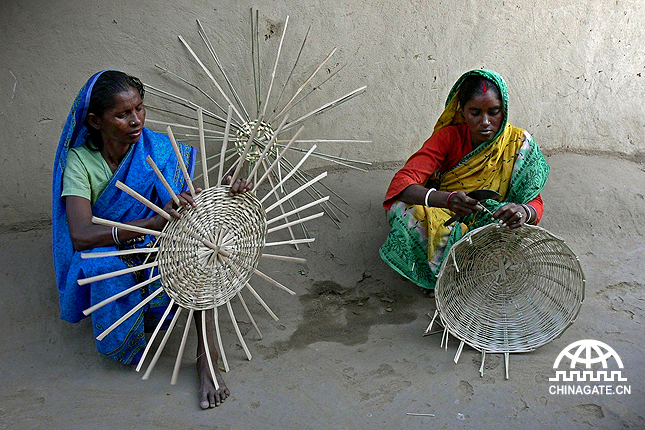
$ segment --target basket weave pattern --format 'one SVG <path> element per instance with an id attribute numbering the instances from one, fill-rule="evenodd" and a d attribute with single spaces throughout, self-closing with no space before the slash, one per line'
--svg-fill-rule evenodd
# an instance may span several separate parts
<path id="1" fill-rule="evenodd" d="M 563 241 L 542 228 L 533 226 L 525 226 L 512 230 L 496 223 L 471 231 L 451 248 L 443 263 L 436 285 L 436 303 L 442 323 L 449 333 L 481 352 L 508 353 L 531 351 L 557 338 L 577 317 L 584 295 L 584 277 L 577 257 Z"/>
<path id="2" fill-rule="evenodd" d="M 228 195 L 230 186 L 209 188 L 198 194 L 195 200 L 197 206 L 185 211 L 180 208 L 181 218 L 169 221 L 164 228 L 165 237 L 160 238 L 158 258 L 162 285 L 169 297 L 182 307 L 195 310 L 206 310 L 225 304 L 245 286 L 257 265 L 265 244 L 266 230 L 266 216 L 262 205 L 252 193 L 248 192 L 232 197 Z M 202 237 L 226 250 L 231 255 L 224 261 L 215 250 L 196 239 L 195 235 Z"/>

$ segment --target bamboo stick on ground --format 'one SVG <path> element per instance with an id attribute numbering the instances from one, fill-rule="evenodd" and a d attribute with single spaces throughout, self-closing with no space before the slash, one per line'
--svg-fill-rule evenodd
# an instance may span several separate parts
<path id="1" fill-rule="evenodd" d="M 188 335 L 192 319 L 194 314 L 194 310 L 190 308 L 189 313 L 181 341 L 171 379 L 171 386 L 176 384 L 179 371 Z"/>
<path id="2" fill-rule="evenodd" d="M 147 380 L 149 377 L 161 354 L 172 332 L 182 310 L 182 308 L 178 307 L 175 314 L 172 319 L 170 324 L 163 337 L 156 351 L 154 356 L 142 377 L 143 380 Z"/>
<path id="3" fill-rule="evenodd" d="M 316 240 L 314 239 L 316 238 L 304 238 L 306 239 L 286 240 L 288 241 L 273 242 L 265 243 L 265 247 L 277 246 L 284 245 L 288 245 L 297 243 L 299 244 L 306 243 L 310 243 Z"/>

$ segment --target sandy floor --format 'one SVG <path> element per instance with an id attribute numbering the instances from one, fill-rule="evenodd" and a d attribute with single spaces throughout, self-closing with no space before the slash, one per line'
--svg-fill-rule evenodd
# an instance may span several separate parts
<path id="1" fill-rule="evenodd" d="M 480 353 L 465 347 L 458 364 L 452 362 L 458 343 L 452 338 L 447 351 L 440 348 L 440 336 L 421 336 L 435 307 L 434 300 L 390 270 L 378 257 L 378 249 L 388 231 L 380 201 L 396 166 L 377 166 L 368 174 L 342 170 L 331 171 L 327 184 L 349 202 L 340 230 L 327 218 L 309 224 L 311 233 L 317 238 L 310 248 L 282 251 L 309 259 L 307 265 L 263 262 L 260 269 L 299 293 L 291 296 L 256 278 L 251 281 L 281 320 L 274 323 L 257 303 L 248 301 L 265 338 L 260 340 L 240 308 L 235 308 L 253 358 L 248 362 L 229 322 L 222 323 L 225 348 L 232 370 L 224 375 L 233 395 L 216 410 L 200 411 L 196 397 L 197 385 L 192 357 L 196 345 L 193 332 L 177 385 L 169 384 L 180 333 L 179 329 L 147 382 L 134 370 L 102 358 L 94 349 L 89 321 L 74 325 L 59 320 L 48 230 L 3 234 L 1 247 L 0 313 L 3 317 L 0 327 L 0 428 L 33 429 L 98 429 L 107 428 L 330 429 L 523 428 L 530 429 L 645 428 L 645 359 L 643 355 L 645 310 L 645 275 L 643 226 L 645 222 L 645 166 L 617 158 L 564 154 L 548 156 L 553 171 L 543 195 L 548 208 L 541 226 L 564 239 L 579 257 L 587 279 L 586 297 L 577 321 L 560 338 L 531 353 L 510 356 L 510 380 L 505 380 L 502 356 L 487 356 L 484 377 L 479 376 Z M 560 351 L 572 342 L 587 338 L 601 340 L 617 350 L 624 364 L 623 374 L 631 387 L 631 395 L 550 395 L 549 378 L 554 376 L 553 363 Z M 431 413 L 436 416 L 408 416 L 408 412 Z"/>

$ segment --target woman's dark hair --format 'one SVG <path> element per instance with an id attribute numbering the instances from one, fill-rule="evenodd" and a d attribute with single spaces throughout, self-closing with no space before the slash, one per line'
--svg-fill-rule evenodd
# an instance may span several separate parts
<path id="1" fill-rule="evenodd" d="M 137 78 L 115 70 L 109 70 L 102 73 L 95 82 L 93 86 L 87 113 L 88 114 L 92 113 L 100 118 L 108 109 L 115 107 L 115 95 L 123 92 L 127 92 L 131 89 L 137 90 L 142 98 L 144 97 L 144 87 L 141 81 Z M 94 128 L 87 123 L 87 114 L 84 122 L 88 131 L 86 137 L 91 148 L 101 150 L 103 145 L 102 139 L 100 131 Z"/>
<path id="2" fill-rule="evenodd" d="M 474 97 L 484 93 L 484 88 L 488 91 L 494 91 L 498 99 L 501 100 L 500 90 L 495 83 L 479 75 L 473 75 L 466 77 L 460 86 L 459 93 L 459 103 L 462 110 L 466 104 Z"/>

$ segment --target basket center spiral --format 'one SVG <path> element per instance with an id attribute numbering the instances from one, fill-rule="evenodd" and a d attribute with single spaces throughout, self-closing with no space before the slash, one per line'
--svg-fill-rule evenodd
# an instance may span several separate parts
<path id="1" fill-rule="evenodd" d="M 159 271 L 161 275 L 161 284 L 170 298 L 174 299 L 177 304 L 187 309 L 200 310 L 210 309 L 226 303 L 244 287 L 256 268 L 264 247 L 266 234 L 266 217 L 263 207 L 253 193 L 249 192 L 232 197 L 228 195 L 229 186 L 209 188 L 201 192 L 195 199 L 197 206 L 186 211 L 180 210 L 181 218 L 169 221 L 163 230 L 164 236 L 160 239 L 158 257 Z"/>

